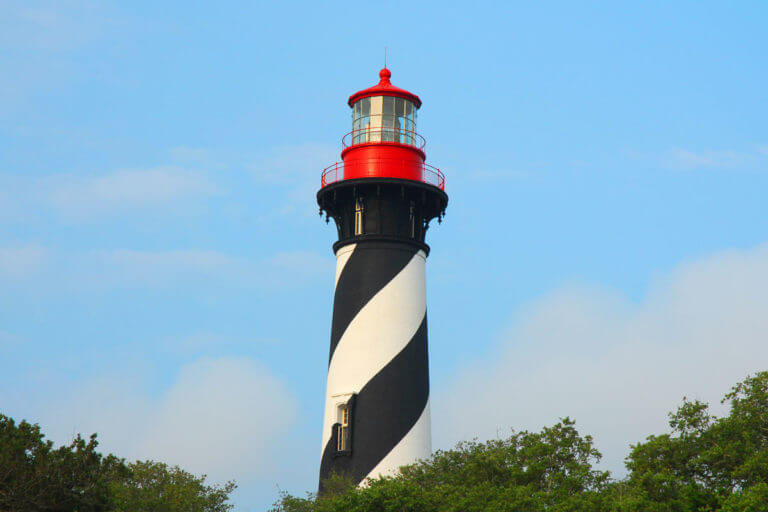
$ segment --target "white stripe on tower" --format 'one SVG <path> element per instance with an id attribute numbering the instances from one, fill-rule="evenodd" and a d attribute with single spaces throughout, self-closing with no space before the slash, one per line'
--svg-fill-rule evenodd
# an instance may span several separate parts
<path id="1" fill-rule="evenodd" d="M 399 467 L 429 456 L 431 447 L 428 395 L 428 377 L 425 280 L 426 253 L 407 244 L 384 242 L 342 247 L 337 253 L 336 293 L 322 442 L 321 482 L 333 472 L 345 473 L 359 483 L 367 478 L 392 473 Z M 338 422 L 338 406 L 354 394 L 358 397 L 351 425 L 351 453 L 337 457 L 333 426 Z"/>
<path id="2" fill-rule="evenodd" d="M 337 265 L 336 269 L 334 291 L 335 291 L 340 276 L 345 266 L 352 254 L 357 244 L 351 244 L 342 248 L 336 253 L 337 261 Z"/>

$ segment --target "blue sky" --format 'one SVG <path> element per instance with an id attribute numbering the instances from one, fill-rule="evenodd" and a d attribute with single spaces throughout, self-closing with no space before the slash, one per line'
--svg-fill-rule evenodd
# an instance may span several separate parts
<path id="1" fill-rule="evenodd" d="M 428 161 L 445 172 L 450 202 L 445 223 L 431 230 L 427 277 L 435 446 L 447 448 L 461 438 L 496 436 L 510 428 L 538 428 L 568 414 L 597 439 L 606 467 L 620 472 L 628 444 L 665 428 L 665 413 L 686 395 L 714 401 L 747 373 L 768 367 L 764 312 L 768 306 L 768 233 L 765 199 L 768 183 L 768 73 L 764 64 L 766 6 L 760 2 L 410 3 L 103 2 L 0 2 L 0 412 L 40 423 L 56 442 L 66 442 L 74 432 L 98 432 L 104 448 L 130 458 L 160 458 L 219 479 L 238 479 L 237 510 L 264 510 L 280 489 L 301 492 L 315 488 L 332 300 L 334 261 L 331 248 L 335 230 L 317 217 L 314 195 L 323 168 L 338 159 L 341 136 L 351 129 L 347 95 L 376 83 L 386 45 L 393 83 L 422 96 L 418 130 L 426 137 Z"/>

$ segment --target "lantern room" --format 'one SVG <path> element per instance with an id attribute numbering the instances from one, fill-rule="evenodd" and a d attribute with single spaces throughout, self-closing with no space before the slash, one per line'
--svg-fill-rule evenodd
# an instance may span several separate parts
<path id="1" fill-rule="evenodd" d="M 422 102 L 417 95 L 393 85 L 390 80 L 391 72 L 385 67 L 379 74 L 380 82 L 374 86 L 357 92 L 349 97 L 348 104 L 351 108 L 352 130 L 342 138 L 342 162 L 338 162 L 323 171 L 321 187 L 343 180 L 371 178 L 392 178 L 416 181 L 444 189 L 444 179 L 440 170 L 425 163 L 425 139 L 417 133 L 417 114 Z"/>

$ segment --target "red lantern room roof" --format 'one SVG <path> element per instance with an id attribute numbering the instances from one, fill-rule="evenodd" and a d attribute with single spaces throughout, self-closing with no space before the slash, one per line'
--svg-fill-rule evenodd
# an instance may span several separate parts
<path id="1" fill-rule="evenodd" d="M 420 98 L 416 95 L 406 90 L 397 87 L 391 84 L 390 80 L 391 74 L 390 70 L 385 67 L 379 72 L 380 80 L 378 84 L 374 86 L 357 92 L 350 96 L 348 101 L 349 107 L 362 98 L 374 96 L 393 96 L 403 98 L 413 102 L 416 106 L 416 108 L 420 108 L 421 104 Z"/>

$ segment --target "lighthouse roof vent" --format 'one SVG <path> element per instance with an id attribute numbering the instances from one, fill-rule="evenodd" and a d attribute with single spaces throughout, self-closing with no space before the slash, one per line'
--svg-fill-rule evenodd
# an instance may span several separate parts
<path id="1" fill-rule="evenodd" d="M 391 71 L 385 67 L 379 73 L 380 80 L 378 84 L 374 86 L 357 92 L 349 97 L 348 103 L 351 107 L 357 101 L 363 98 L 375 96 L 391 96 L 403 98 L 411 101 L 415 104 L 416 108 L 420 108 L 421 104 L 420 98 L 416 95 L 404 89 L 392 85 L 390 81 L 391 75 Z"/>

